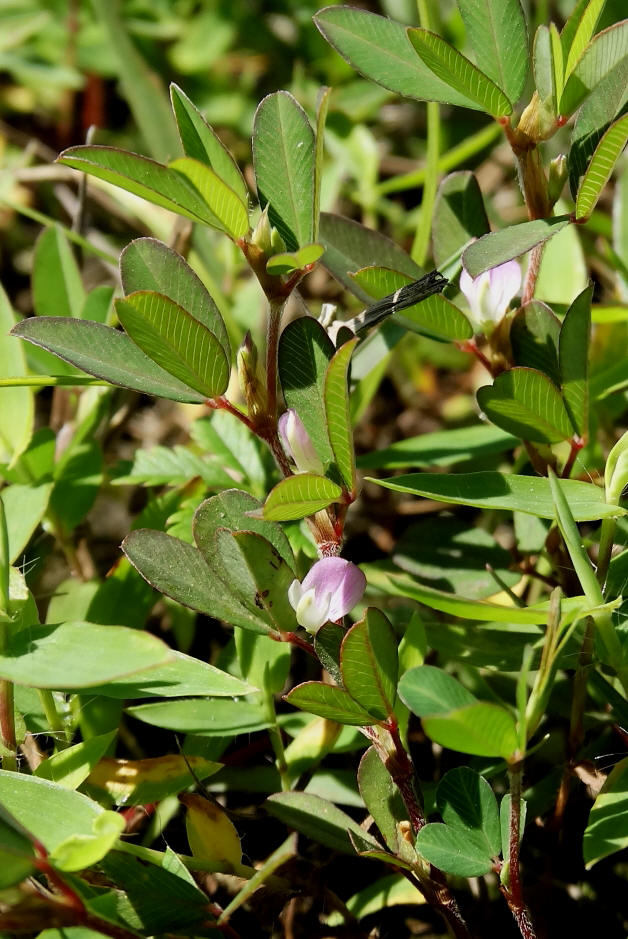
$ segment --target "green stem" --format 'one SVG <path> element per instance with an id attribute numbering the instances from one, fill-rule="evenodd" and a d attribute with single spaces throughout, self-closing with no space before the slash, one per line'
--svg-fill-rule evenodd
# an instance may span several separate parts
<path id="1" fill-rule="evenodd" d="M 274 698 L 273 693 L 264 689 L 264 703 L 266 714 L 269 724 L 268 732 L 275 757 L 275 764 L 281 780 L 282 791 L 289 791 L 292 787 L 285 755 L 285 751 L 281 735 L 281 731 L 278 725 L 277 720 Z"/>
<path id="2" fill-rule="evenodd" d="M 439 104 L 435 102 L 427 102 L 427 131 L 425 177 L 420 215 L 411 252 L 411 256 L 419 266 L 424 266 L 428 254 L 431 231 L 431 223 L 438 185 L 441 126 Z M 431 28 L 430 16 L 427 0 L 417 0 L 417 4 L 421 26 L 427 29 Z"/>
<path id="3" fill-rule="evenodd" d="M 111 383 L 106 381 L 82 376 L 49 376 L 34 375 L 30 376 L 19 376 L 7 378 L 0 378 L 0 387 L 21 387 L 25 386 L 32 387 L 63 386 L 75 387 L 76 386 L 107 386 Z"/>
<path id="4" fill-rule="evenodd" d="M 38 695 L 51 733 L 54 737 L 59 749 L 65 749 L 69 744 L 68 734 L 62 718 L 57 709 L 56 703 L 52 692 L 48 689 L 38 689 Z"/>
<path id="5" fill-rule="evenodd" d="M 267 330 L 266 358 L 267 404 L 267 414 L 272 425 L 276 424 L 277 416 L 278 347 L 281 318 L 285 300 L 279 301 L 270 300 Z"/>
<path id="6" fill-rule="evenodd" d="M 501 135 L 502 129 L 498 123 L 492 122 L 458 145 L 454 147 L 438 159 L 437 168 L 438 174 L 444 174 L 469 160 L 488 147 Z M 382 182 L 376 187 L 376 195 L 380 197 L 425 185 L 427 173 L 427 167 L 422 167 L 407 173 L 398 175 Z"/>
<path id="7" fill-rule="evenodd" d="M 606 580 L 613 547 L 616 529 L 616 519 L 611 517 L 603 518 L 600 533 L 600 539 L 598 555 L 597 574 L 597 579 L 602 589 Z"/>
<path id="8" fill-rule="evenodd" d="M 3 501 L 0 495 L 0 653 L 4 652 L 8 645 L 11 622 L 9 542 Z M 17 747 L 15 725 L 14 698 L 14 689 L 12 681 L 0 680 L 0 738 L 3 746 L 8 752 L 2 756 L 3 769 L 15 771 L 17 767 L 16 753 Z"/>

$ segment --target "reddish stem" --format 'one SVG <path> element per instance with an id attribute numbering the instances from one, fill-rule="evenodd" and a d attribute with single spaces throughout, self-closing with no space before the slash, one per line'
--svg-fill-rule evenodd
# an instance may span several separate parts
<path id="1" fill-rule="evenodd" d="M 461 351 L 466 352 L 472 355 L 485 367 L 489 374 L 493 375 L 493 368 L 489 360 L 479 348 L 476 343 L 475 339 L 471 339 L 460 342 L 456 342 L 456 344 Z"/>
<path id="2" fill-rule="evenodd" d="M 562 478 L 567 478 L 569 477 L 578 454 L 584 445 L 584 441 L 581 437 L 574 435 L 570 442 L 570 453 L 562 472 Z"/>
<path id="3" fill-rule="evenodd" d="M 226 410 L 239 420 L 251 431 L 255 432 L 254 424 L 246 414 L 234 406 L 228 399 L 222 395 L 214 398 L 206 399 L 205 404 L 208 407 L 215 410 Z"/>

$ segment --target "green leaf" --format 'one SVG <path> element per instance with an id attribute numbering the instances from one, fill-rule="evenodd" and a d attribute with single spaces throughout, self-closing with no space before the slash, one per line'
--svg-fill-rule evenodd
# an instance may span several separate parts
<path id="1" fill-rule="evenodd" d="M 573 433 L 573 428 L 561 393 L 546 375 L 533 369 L 517 367 L 499 374 L 491 386 L 484 386 L 477 391 L 478 404 L 490 419 L 503 429 L 524 439 L 537 442 L 554 443 L 570 438 Z"/>
<path id="2" fill-rule="evenodd" d="M 176 171 L 137 154 L 110 147 L 89 145 L 73 147 L 63 151 L 58 158 L 58 162 L 82 171 L 124 189 L 153 203 L 192 220 L 214 226 L 216 218 L 199 191 L 181 174 Z"/>
<path id="3" fill-rule="evenodd" d="M 380 564 L 362 565 L 370 586 L 393 596 L 401 596 L 412 599 L 429 607 L 461 618 L 493 622 L 522 623 L 531 624 L 547 622 L 547 606 L 535 607 L 515 607 L 461 596 L 456 593 L 442 591 L 426 585 L 410 575 L 387 569 L 385 562 L 383 568 Z M 583 605 L 581 597 L 577 604 L 579 608 Z"/>
<path id="4" fill-rule="evenodd" d="M 81 309 L 81 319 L 106 324 L 111 310 L 114 291 L 114 287 L 107 285 L 100 285 L 90 290 Z"/>
<path id="5" fill-rule="evenodd" d="M 524 15 L 519 0 L 459 0 L 458 6 L 464 23 L 467 37 L 475 53 L 476 61 L 482 70 L 505 94 L 511 102 L 516 103 L 524 89 L 528 68 L 528 38 Z"/>
<path id="6" fill-rule="evenodd" d="M 324 162 L 324 138 L 325 128 L 332 90 L 330 86 L 322 86 L 317 97 L 317 106 L 315 132 L 315 165 L 314 169 L 315 185 L 314 212 L 314 237 L 318 238 L 320 223 L 320 211 L 321 193 Z"/>
<path id="7" fill-rule="evenodd" d="M 155 446 L 147 450 L 141 448 L 135 450 L 133 462 L 127 472 L 112 479 L 112 485 L 134 485 L 141 483 L 151 486 L 159 486 L 164 485 L 173 486 L 186 484 L 195 477 L 200 477 L 210 490 L 231 486 L 234 477 L 227 473 L 217 455 L 201 456 L 182 444 L 173 447 Z"/>
<path id="8" fill-rule="evenodd" d="M 15 484 L 5 487 L 0 493 L 0 498 L 3 503 L 8 535 L 9 549 L 8 562 L 13 563 L 21 554 L 46 512 L 52 490 L 52 483 L 45 483 L 34 486 Z"/>
<path id="9" fill-rule="evenodd" d="M 68 622 L 57 625 L 34 626 L 14 634 L 10 637 L 5 650 L 0 656 L 0 677 L 29 687 L 62 689 L 85 688 L 160 665 L 169 659 L 170 650 L 160 639 L 140 630 L 119 626 L 104 626 L 83 622 Z"/>
<path id="10" fill-rule="evenodd" d="M 83 443 L 74 442 L 61 456 L 55 466 L 54 473 L 55 483 L 49 503 L 49 510 L 65 531 L 71 531 L 83 520 L 92 507 L 103 481 L 103 456 L 99 443 L 93 439 Z"/>
<path id="11" fill-rule="evenodd" d="M 600 140 L 592 157 L 588 167 L 580 183 L 576 199 L 576 219 L 587 219 L 593 210 L 605 185 L 608 181 L 615 165 L 628 140 L 628 113 L 608 128 Z"/>
<path id="12" fill-rule="evenodd" d="M 133 676 L 110 680 L 106 685 L 92 687 L 91 692 L 110 698 L 123 699 L 162 697 L 181 697 L 194 695 L 201 696 L 228 697 L 245 695 L 255 690 L 246 682 L 209 664 L 172 649 L 169 661 L 165 664 L 157 666 Z"/>
<path id="13" fill-rule="evenodd" d="M 0 389 L 0 408 L 3 418 L 0 428 L 0 462 L 10 464 L 26 449 L 33 433 L 34 421 L 34 393 L 29 387 L 7 387 Z M 26 362 L 23 346 L 13 337 L 8 335 L 11 328 L 15 326 L 16 318 L 4 289 L 0 286 L 0 378 L 4 379 L 26 375 Z"/>
<path id="14" fill-rule="evenodd" d="M 253 135 L 253 157 L 259 201 L 263 207 L 269 204 L 269 219 L 282 236 L 289 251 L 312 243 L 315 237 L 314 208 L 315 197 L 314 174 L 315 149 L 314 134 L 304 111 L 289 92 L 281 91 L 265 97 L 258 106 L 255 117 Z"/>
<path id="15" fill-rule="evenodd" d="M 184 151 L 187 156 L 206 164 L 231 188 L 246 207 L 248 200 L 248 190 L 242 174 L 233 157 L 193 103 L 177 85 L 172 83 L 170 87 L 171 101 Z"/>
<path id="16" fill-rule="evenodd" d="M 321 212 L 319 237 L 325 248 L 322 262 L 332 275 L 351 292 L 366 303 L 370 303 L 374 297 L 365 290 L 348 274 L 360 269 L 376 265 L 386 267 L 404 274 L 411 280 L 417 280 L 423 273 L 422 269 L 393 241 L 380 233 L 342 216 Z M 351 13 L 364 13 L 351 8 Z M 350 8 L 328 8 L 348 10 Z M 363 14 L 370 17 L 374 14 Z"/>
<path id="17" fill-rule="evenodd" d="M 428 665 L 422 665 L 408 671 L 401 678 L 398 689 L 400 697 L 413 713 L 420 717 L 429 714 L 445 714 L 454 709 L 476 703 L 476 698 L 456 679 L 441 669 Z"/>
<path id="18" fill-rule="evenodd" d="M 42 231 L 36 242 L 32 278 L 33 307 L 37 315 L 80 316 L 86 296 L 79 269 L 68 241 L 62 229 L 55 225 Z"/>
<path id="19" fill-rule="evenodd" d="M 628 53 L 628 20 L 624 20 L 607 28 L 594 37 L 578 60 L 564 87 L 559 107 L 559 113 L 565 117 L 571 115 L 593 89 L 622 62 Z"/>
<path id="20" fill-rule="evenodd" d="M 116 812 L 107 810 L 94 820 L 92 832 L 88 834 L 73 834 L 68 837 L 51 852 L 50 859 L 53 865 L 60 870 L 68 872 L 77 872 L 98 863 L 116 844 L 125 828 L 125 819 Z"/>
<path id="21" fill-rule="evenodd" d="M 396 698 L 396 689 L 398 678 L 398 663 L 397 640 L 388 618 L 376 608 L 368 608 L 364 618 L 349 629 L 342 643 L 340 660 L 343 685 L 356 702 L 378 720 L 389 720 L 392 716 Z"/>
<path id="22" fill-rule="evenodd" d="M 561 380 L 558 359 L 558 348 L 561 323 L 548 305 L 534 299 L 521 307 L 512 318 L 509 336 L 515 365 L 539 370 L 549 377 L 559 387 Z"/>
<path id="23" fill-rule="evenodd" d="M 214 334 L 179 305 L 161 294 L 150 291 L 138 291 L 125 298 L 116 301 L 116 311 L 122 324 L 132 340 L 150 358 L 167 372 L 206 397 L 212 398 L 225 392 L 229 379 L 229 364 L 222 346 Z"/>
<path id="24" fill-rule="evenodd" d="M 424 716 L 422 723 L 425 733 L 435 742 L 449 749 L 473 755 L 509 759 L 516 753 L 518 745 L 518 736 L 515 720 L 506 709 L 495 704 L 477 701 L 473 704 L 449 711 L 445 714 Z"/>
<path id="25" fill-rule="evenodd" d="M 472 830 L 484 836 L 488 856 L 498 856 L 501 849 L 501 832 L 499 812 L 496 798 L 490 785 L 485 778 L 469 767 L 461 766 L 447 772 L 439 783 L 436 797 L 437 807 L 446 825 L 461 830 Z"/>
<path id="26" fill-rule="evenodd" d="M 148 65 L 129 36 L 126 26 L 131 20 L 121 18 L 122 14 L 117 5 L 105 0 L 94 0 L 94 10 L 98 24 L 105 32 L 103 38 L 114 61 L 114 68 L 119 79 L 123 94 L 151 154 L 157 159 L 171 159 L 178 151 L 179 145 L 172 115 L 167 103 L 167 98 L 158 73 Z"/>
<path id="27" fill-rule="evenodd" d="M 196 511 L 193 524 L 193 531 L 195 542 L 208 564 L 212 565 L 221 559 L 215 537 L 217 529 L 221 528 L 234 532 L 245 530 L 254 532 L 264 537 L 276 550 L 289 567 L 295 567 L 294 556 L 288 539 L 281 525 L 258 518 L 248 513 L 256 513 L 263 504 L 248 493 L 235 489 L 228 489 L 211 497 L 203 502 Z"/>
<path id="28" fill-rule="evenodd" d="M 36 870 L 34 866 L 35 852 L 32 842 L 27 833 L 13 816 L 0 805 L 0 889 L 4 889 L 18 884 Z"/>
<path id="29" fill-rule="evenodd" d="M 552 61 L 554 74 L 553 83 L 555 90 L 555 110 L 558 111 L 558 102 L 561 96 L 564 85 L 564 55 L 562 46 L 561 37 L 555 24 L 550 22 L 549 30 L 552 53 Z"/>
<path id="30" fill-rule="evenodd" d="M 321 244 L 315 243 L 305 245 L 294 252 L 287 252 L 275 255 L 270 258 L 267 263 L 267 272 L 275 276 L 291 273 L 295 271 L 301 270 L 313 264 L 321 258 L 324 252 L 324 248 Z"/>
<path id="31" fill-rule="evenodd" d="M 623 758 L 610 772 L 591 809 L 583 840 L 583 854 L 587 870 L 605 857 L 623 849 L 628 845 L 628 758 Z"/>
<path id="32" fill-rule="evenodd" d="M 415 905 L 425 902 L 414 886 L 402 874 L 392 874 L 378 879 L 351 896 L 346 902 L 347 909 L 358 919 L 362 919 L 381 910 L 386 910 L 397 905 Z M 344 922 L 344 918 L 340 911 L 334 911 L 325 918 L 328 926 L 339 926 Z M 65 939 L 58 936 L 46 937 L 42 939 Z M 92 937 L 77 937 L 77 939 L 92 939 Z M 72 935 L 67 939 L 75 939 Z"/>
<path id="33" fill-rule="evenodd" d="M 348 725 L 367 726 L 376 723 L 377 719 L 364 708 L 343 688 L 316 681 L 309 681 L 298 685 L 285 695 L 285 700 L 293 706 L 324 718 Z"/>
<path id="34" fill-rule="evenodd" d="M 422 857 L 439 869 L 459 877 L 468 877 L 483 876 L 491 871 L 493 865 L 491 856 L 486 853 L 486 846 L 481 834 L 474 831 L 456 829 L 441 823 L 428 823 L 419 831 L 414 847 Z"/>
<path id="35" fill-rule="evenodd" d="M 592 37 L 604 4 L 606 0 L 589 0 L 583 4 L 578 4 L 567 21 L 561 33 L 561 42 L 565 64 L 564 71 L 565 79 L 569 77 Z"/>
<path id="36" fill-rule="evenodd" d="M 490 229 L 482 195 L 476 177 L 469 171 L 460 171 L 452 173 L 444 178 L 439 187 L 434 208 L 432 227 L 433 250 L 435 263 L 440 266 L 454 257 L 471 241 L 487 233 Z"/>
<path id="37" fill-rule="evenodd" d="M 269 726 L 268 716 L 261 704 L 244 700 L 190 698 L 172 701 L 151 703 L 128 707 L 126 710 L 129 715 L 147 724 L 169 730 L 206 737 L 235 736 L 239 734 L 248 734 L 263 730 Z"/>
<path id="38" fill-rule="evenodd" d="M 120 272 L 125 295 L 146 289 L 162 294 L 181 307 L 213 333 L 220 343 L 229 361 L 231 356 L 229 339 L 223 319 L 213 299 L 197 275 L 179 254 L 158 240 L 149 237 L 136 239 L 126 246 L 120 257 Z"/>
<path id="39" fill-rule="evenodd" d="M 578 112 L 572 134 L 568 157 L 570 191 L 575 198 L 578 188 L 580 178 L 585 172 L 592 156 L 601 138 L 614 120 L 625 110 L 628 99 L 628 56 L 597 85 Z"/>
<path id="40" fill-rule="evenodd" d="M 561 328 L 559 342 L 559 360 L 564 399 L 566 407 L 576 432 L 581 436 L 585 433 L 588 423 L 588 374 L 590 347 L 592 285 L 578 296 L 567 312 Z"/>
<path id="41" fill-rule="evenodd" d="M 392 320 L 406 329 L 417 332 L 442 341 L 455 341 L 471 338 L 473 330 L 466 316 L 452 303 L 440 294 L 434 294 L 416 304 L 392 315 Z M 382 298 L 411 282 L 412 278 L 397 271 L 380 267 L 370 267 L 359 270 L 350 276 L 364 290 L 372 297 Z"/>
<path id="42" fill-rule="evenodd" d="M 542 24 L 538 28 L 534 39 L 533 56 L 534 79 L 541 106 L 546 108 L 550 106 L 555 116 L 557 106 L 556 73 L 553 55 L 554 50 L 550 31 L 548 27 Z"/>
<path id="43" fill-rule="evenodd" d="M 12 335 L 23 338 L 50 351 L 91 375 L 115 385 L 177 401 L 199 403 L 205 400 L 205 395 L 191 389 L 154 363 L 122 332 L 100 324 L 60 317 L 32 318 L 20 322 L 12 331 Z"/>
<path id="44" fill-rule="evenodd" d="M 520 511 L 543 518 L 554 519 L 555 513 L 549 482 L 546 478 L 491 472 L 472 473 L 447 475 L 420 473 L 397 477 L 385 480 L 366 477 L 369 481 L 397 491 L 411 493 L 442 502 L 511 511 Z M 606 504 L 603 490 L 588 483 L 568 479 L 558 481 L 576 521 L 587 521 L 625 514 L 620 507 Z"/>
<path id="45" fill-rule="evenodd" d="M 164 533 L 145 529 L 137 529 L 127 536 L 122 545 L 122 549 L 131 563 L 152 586 L 183 605 L 228 623 L 259 632 L 268 632 L 268 626 L 261 617 L 254 615 L 233 597 L 228 587 L 205 562 L 200 551 L 191 545 Z"/>
<path id="46" fill-rule="evenodd" d="M 570 224 L 547 242 L 544 248 L 535 290 L 535 299 L 554 305 L 569 306 L 588 284 L 589 274 L 578 226 Z M 566 208 L 560 200 L 556 207 Z"/>
<path id="47" fill-rule="evenodd" d="M 343 345 L 334 355 L 327 368 L 324 385 L 324 400 L 327 429 L 335 463 L 349 492 L 355 492 L 356 486 L 355 456 L 350 416 L 348 381 L 351 356 L 359 340 L 357 337 Z"/>
<path id="48" fill-rule="evenodd" d="M 248 212 L 246 205 L 233 189 L 218 176 L 212 169 L 201 162 L 190 157 L 181 157 L 169 163 L 168 168 L 186 178 L 200 194 L 213 217 L 212 226 L 226 233 L 234 240 L 242 238 L 249 230 Z"/>
<path id="49" fill-rule="evenodd" d="M 473 279 L 485 271 L 524 254 L 537 245 L 543 243 L 567 226 L 571 220 L 569 216 L 558 216 L 554 218 L 535 220 L 512 226 L 483 236 L 467 248 L 463 255 L 463 264 Z"/>
<path id="50" fill-rule="evenodd" d="M 465 520 L 438 516 L 415 523 L 405 530 L 399 539 L 393 553 L 393 562 L 402 569 L 434 588 L 477 599 L 494 595 L 499 583 L 512 587 L 520 581 L 520 571 L 511 571 L 512 554 L 500 546 L 492 535 L 480 527 L 470 527 Z"/>
<path id="51" fill-rule="evenodd" d="M 259 610 L 261 616 L 270 626 L 282 631 L 291 631 L 297 628 L 295 613 L 288 599 L 288 589 L 295 578 L 294 572 L 285 562 L 275 547 L 260 534 L 248 531 L 233 532 L 220 528 L 216 534 L 216 553 L 224 567 L 227 583 L 235 597 L 254 614 Z"/>
<path id="52" fill-rule="evenodd" d="M 49 852 L 53 851 L 68 838 L 77 834 L 92 835 L 94 821 L 106 811 L 101 806 L 84 795 L 35 776 L 0 770 L 0 804 L 29 832 L 42 842 Z"/>
<path id="53" fill-rule="evenodd" d="M 418 100 L 431 100 L 467 107 L 475 107 L 466 95 L 442 80 L 416 55 L 408 39 L 406 27 L 392 20 L 354 7 L 340 6 L 330 6 L 318 12 L 314 18 L 315 24 L 326 39 L 349 64 L 365 77 L 400 95 Z"/>
<path id="54" fill-rule="evenodd" d="M 353 834 L 363 843 L 368 844 L 372 849 L 381 851 L 381 845 L 354 820 L 331 803 L 319 797 L 298 791 L 276 793 L 268 798 L 266 806 L 270 814 L 279 819 L 285 824 L 333 850 L 354 856 L 355 850 L 349 836 Z"/>
<path id="55" fill-rule="evenodd" d="M 318 454 L 324 463 L 330 462 L 333 456 L 329 440 L 325 412 L 325 378 L 328 366 L 336 351 L 325 330 L 319 322 L 310 317 L 300 317 L 289 324 L 282 332 L 279 344 L 278 368 L 284 398 L 288 407 L 295 409 L 304 424 Z"/>
<path id="56" fill-rule="evenodd" d="M 407 819 L 408 813 L 400 793 L 391 776 L 374 747 L 370 747 L 362 756 L 358 770 L 358 786 L 365 805 L 381 834 L 388 849 L 395 854 L 399 854 L 402 849 L 400 843 L 401 839 L 398 829 L 398 823 Z"/>
<path id="57" fill-rule="evenodd" d="M 283 521 L 304 518 L 315 513 L 340 499 L 342 495 L 342 488 L 330 479 L 310 473 L 302 473 L 287 478 L 279 482 L 270 492 L 264 504 L 263 511 L 263 518 L 272 521 Z"/>
<path id="58" fill-rule="evenodd" d="M 401 440 L 386 448 L 357 456 L 357 466 L 364 469 L 375 468 L 395 468 L 441 466 L 450 466 L 472 459 L 479 459 L 506 451 L 518 444 L 517 438 L 492 425 L 480 425 L 425 433 L 419 436 Z"/>
<path id="59" fill-rule="evenodd" d="M 495 117 L 509 115 L 512 111 L 512 104 L 506 95 L 486 74 L 476 67 L 464 56 L 437 34 L 423 28 L 409 28 L 407 32 L 411 43 L 422 60 L 436 76 L 466 98 L 468 107 L 480 109 Z"/>
<path id="60" fill-rule="evenodd" d="M 34 771 L 35 776 L 53 781 L 57 785 L 73 790 L 77 789 L 87 777 L 92 769 L 105 754 L 116 737 L 116 731 L 96 736 L 53 754 L 42 761 Z"/>

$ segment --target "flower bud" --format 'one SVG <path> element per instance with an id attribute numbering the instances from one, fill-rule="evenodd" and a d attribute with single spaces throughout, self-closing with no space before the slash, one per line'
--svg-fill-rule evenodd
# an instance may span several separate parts
<path id="1" fill-rule="evenodd" d="M 257 349 L 248 330 L 236 356 L 238 376 L 241 390 L 249 411 L 249 416 L 254 417 L 265 410 L 266 404 L 266 394 L 264 386 L 259 377 L 258 368 L 258 356 Z"/>
<path id="2" fill-rule="evenodd" d="M 295 611 L 297 622 L 310 633 L 315 633 L 326 622 L 339 620 L 359 602 L 366 587 L 366 578 L 357 566 L 347 560 L 337 557 L 328 557 L 318 561 L 312 567 L 302 582 L 294 579 L 288 591 L 288 599 Z"/>
<path id="3" fill-rule="evenodd" d="M 605 473 L 606 501 L 613 504 L 618 504 L 624 490 L 628 485 L 628 432 L 625 432 L 610 452 L 606 462 Z"/>
<path id="4" fill-rule="evenodd" d="M 285 242 L 276 228 L 271 225 L 268 215 L 269 205 L 267 204 L 264 208 L 252 234 L 251 240 L 263 253 L 268 258 L 276 254 L 286 252 Z"/>
<path id="5" fill-rule="evenodd" d="M 568 176 L 568 170 L 567 159 L 564 154 L 559 154 L 556 158 L 551 161 L 549 166 L 548 183 L 548 195 L 551 206 L 559 199 Z"/>
<path id="6" fill-rule="evenodd" d="M 468 301 L 472 320 L 477 331 L 488 336 L 507 311 L 511 301 L 520 289 L 522 280 L 521 269 L 515 259 L 484 272 L 473 279 L 463 267 L 460 278 L 460 289 Z"/>
<path id="7" fill-rule="evenodd" d="M 324 466 L 301 419 L 294 409 L 289 409 L 279 418 L 278 427 L 281 440 L 286 454 L 294 463 L 298 472 L 302 473 L 306 472 L 320 475 L 324 474 Z"/>

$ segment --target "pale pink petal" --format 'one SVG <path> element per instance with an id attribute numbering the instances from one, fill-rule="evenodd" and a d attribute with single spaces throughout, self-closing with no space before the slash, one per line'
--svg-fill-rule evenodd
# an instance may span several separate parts
<path id="1" fill-rule="evenodd" d="M 300 417 L 294 409 L 289 409 L 279 417 L 278 430 L 285 452 L 293 461 L 298 471 L 315 473 L 320 475 L 324 473 L 324 468 L 322 462 L 315 449 L 311 439 Z"/>
<path id="2" fill-rule="evenodd" d="M 331 598 L 329 610 L 329 619 L 334 620 L 339 619 L 351 610 L 361 598 L 366 587 L 366 578 L 358 567 L 345 559 L 334 557 L 330 557 L 321 560 L 314 564 L 303 581 L 302 586 L 304 590 L 315 588 L 317 598 L 331 592 Z"/>

